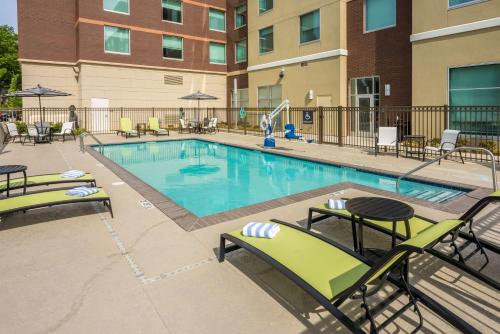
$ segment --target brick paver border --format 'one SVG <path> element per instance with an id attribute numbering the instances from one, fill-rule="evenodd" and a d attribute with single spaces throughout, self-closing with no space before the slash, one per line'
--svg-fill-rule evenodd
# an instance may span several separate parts
<path id="1" fill-rule="evenodd" d="M 161 193 L 91 147 L 87 145 L 87 152 L 109 169 L 182 228 L 187 231 L 192 231 L 209 226 L 276 208 L 347 189 L 355 189 L 377 195 L 387 197 L 454 214 L 459 214 L 471 206 L 481 198 L 489 194 L 491 190 L 453 182 L 444 184 L 442 180 L 418 176 L 412 176 L 409 180 L 420 182 L 437 184 L 460 189 L 469 190 L 469 192 L 443 204 L 439 204 L 394 193 L 349 182 L 345 182 L 279 198 L 232 210 L 204 217 L 199 217 L 182 207 L 176 204 L 173 200 Z M 369 167 L 361 167 L 353 164 L 339 163 L 323 159 L 312 158 L 283 151 L 274 150 L 273 154 L 331 165 L 352 168 L 363 171 L 399 178 L 402 174 Z M 246 149 L 256 150 L 271 153 L 257 145 L 254 147 L 235 144 L 230 144 L 207 138 L 176 138 L 162 141 L 173 141 L 193 139 Z M 122 143 L 112 143 L 107 145 L 124 144 Z M 132 142 L 136 144 L 141 142 Z"/>

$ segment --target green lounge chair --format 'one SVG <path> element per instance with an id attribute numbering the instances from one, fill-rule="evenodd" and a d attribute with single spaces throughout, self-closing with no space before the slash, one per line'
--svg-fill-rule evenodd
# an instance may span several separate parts
<path id="1" fill-rule="evenodd" d="M 428 252 L 437 257 L 449 263 L 454 265 L 493 287 L 500 290 L 500 284 L 495 280 L 481 273 L 481 271 L 466 265 L 466 261 L 478 251 L 484 256 L 486 261 L 483 267 L 489 263 L 489 259 L 487 254 L 485 248 L 497 254 L 500 254 L 500 250 L 498 246 L 489 241 L 478 238 L 474 232 L 472 226 L 476 215 L 491 203 L 500 202 L 500 191 L 497 191 L 479 201 L 460 217 L 459 220 L 469 227 L 467 232 L 460 231 L 456 237 L 443 241 L 451 244 L 454 251 L 451 255 L 443 253 L 433 249 L 429 249 Z M 335 217 L 351 221 L 353 232 L 353 239 L 354 249 L 357 250 L 356 220 L 352 220 L 352 215 L 347 210 L 331 209 L 325 204 L 321 204 L 317 206 L 309 208 L 307 225 L 307 229 L 310 230 L 313 224 L 329 217 Z M 411 227 L 411 233 L 414 235 L 421 233 L 434 225 L 440 223 L 430 219 L 416 214 L 409 222 Z M 364 219 L 364 225 L 383 233 L 392 235 L 392 222 L 387 222 Z M 475 244 L 476 249 L 466 257 L 463 256 L 456 242 L 457 237 L 461 237 Z M 403 240 L 407 240 L 405 224 L 396 224 L 396 238 Z M 320 214 L 313 218 L 314 213 Z M 458 256 L 458 261 L 453 258 Z"/>
<path id="2" fill-rule="evenodd" d="M 120 130 L 117 130 L 117 135 L 119 134 L 123 135 L 127 138 L 131 136 L 135 136 L 140 137 L 140 136 L 139 132 L 132 127 L 132 122 L 130 118 L 121 118 L 120 121 Z"/>
<path id="3" fill-rule="evenodd" d="M 67 195 L 64 193 L 68 190 L 57 190 L 35 193 L 19 196 L 6 198 L 0 200 L 0 217 L 4 216 L 4 215 L 22 211 L 24 212 L 28 210 L 66 204 L 90 202 L 102 202 L 110 211 L 112 218 L 113 214 L 110 197 L 106 193 L 103 188 L 99 188 L 99 192 L 83 197 Z"/>
<path id="4" fill-rule="evenodd" d="M 158 118 L 154 117 L 150 117 L 148 120 L 148 124 L 149 130 L 153 132 L 153 134 L 157 136 L 162 135 L 169 135 L 169 130 L 167 129 L 160 128 Z"/>
<path id="5" fill-rule="evenodd" d="M 91 186 L 95 188 L 96 184 L 95 178 L 89 173 L 87 173 L 83 176 L 79 178 L 63 178 L 60 173 L 58 174 L 52 174 L 38 175 L 27 177 L 27 182 L 26 187 L 33 187 L 37 186 L 50 185 L 70 183 L 87 183 Z M 24 188 L 24 178 L 19 178 L 11 179 L 9 185 L 10 190 L 19 189 Z M 7 181 L 3 179 L 0 183 L 0 193 L 5 191 L 7 187 Z"/>
<path id="6" fill-rule="evenodd" d="M 420 319 L 417 329 L 421 327 L 423 322 L 422 316 L 418 308 L 418 300 L 458 329 L 466 333 L 480 333 L 471 326 L 438 304 L 419 290 L 410 286 L 406 278 L 407 260 L 411 253 L 422 253 L 450 233 L 455 233 L 465 222 L 458 220 L 447 220 L 433 226 L 412 238 L 398 245 L 377 261 L 373 263 L 346 247 L 322 236 L 288 223 L 273 220 L 271 221 L 280 225 L 280 232 L 272 239 L 244 237 L 241 229 L 230 233 L 222 234 L 220 238 L 219 261 L 224 262 L 225 254 L 240 248 L 244 248 L 265 261 L 278 270 L 313 297 L 352 332 L 357 333 L 363 332 L 358 324 L 341 311 L 339 307 L 348 299 L 362 299 L 361 306 L 365 312 L 364 321 L 368 320 L 370 324 L 370 333 L 375 333 L 401 315 L 412 306 Z M 400 293 L 409 295 L 409 302 L 377 327 L 372 312 L 367 303 L 367 298 L 377 293 L 386 280 L 395 285 Z M 399 266 L 398 275 L 390 274 Z M 226 247 L 226 241 L 230 241 L 234 244 Z"/>

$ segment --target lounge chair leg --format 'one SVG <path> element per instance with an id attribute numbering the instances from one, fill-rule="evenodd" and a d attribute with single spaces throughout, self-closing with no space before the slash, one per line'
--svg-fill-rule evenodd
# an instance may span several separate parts
<path id="1" fill-rule="evenodd" d="M 451 241 L 451 245 L 454 250 L 454 252 L 452 256 L 457 255 L 458 255 L 459 259 L 459 263 L 460 262 L 465 264 L 465 259 L 464 259 L 456 242 L 457 236 L 458 238 L 459 229 L 458 229 L 453 233 Z"/>
<path id="2" fill-rule="evenodd" d="M 225 258 L 225 238 L 221 236 L 220 239 L 219 253 L 218 260 L 220 262 L 224 262 Z"/>
<path id="3" fill-rule="evenodd" d="M 370 333 L 378 333 L 376 325 L 372 317 L 367 303 L 366 298 L 367 287 L 364 285 L 360 287 L 360 290 L 362 294 L 362 302 L 361 306 L 365 311 L 365 317 L 370 323 Z"/>
<path id="4" fill-rule="evenodd" d="M 310 207 L 308 213 L 307 229 L 307 230 L 311 230 L 312 222 L 312 210 Z"/>
<path id="5" fill-rule="evenodd" d="M 465 164 L 462 154 L 461 150 L 460 152 L 459 150 L 459 155 L 463 164 Z"/>
<path id="6" fill-rule="evenodd" d="M 358 244 L 357 230 L 355 218 L 354 216 L 351 216 L 351 221 L 353 240 L 353 249 L 356 253 L 359 249 Z"/>
<path id="7" fill-rule="evenodd" d="M 473 219 L 470 219 L 469 224 L 469 233 L 472 237 L 476 246 L 478 250 L 479 248 L 481 255 L 482 253 L 485 257 L 486 261 L 485 265 L 487 265 L 489 262 L 489 258 L 487 254 L 476 235 L 472 229 Z"/>
<path id="8" fill-rule="evenodd" d="M 107 200 L 109 201 L 105 201 L 104 204 L 106 206 L 107 206 L 110 212 L 111 218 L 114 218 L 113 210 L 112 209 L 111 200 Z"/>
<path id="9" fill-rule="evenodd" d="M 405 288 L 406 292 L 408 295 L 410 302 L 414 307 L 414 312 L 418 314 L 419 320 L 419 324 L 412 332 L 412 333 L 416 333 L 423 325 L 423 318 L 417 303 L 417 301 L 411 292 L 409 285 L 405 278 L 404 268 L 405 267 L 401 266 L 401 278 Z"/>

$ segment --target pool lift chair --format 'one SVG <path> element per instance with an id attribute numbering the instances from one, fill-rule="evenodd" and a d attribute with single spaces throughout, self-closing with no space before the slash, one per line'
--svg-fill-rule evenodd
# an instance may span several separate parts
<path id="1" fill-rule="evenodd" d="M 260 127 L 265 133 L 264 148 L 274 148 L 276 147 L 274 134 L 273 131 L 276 125 L 276 121 L 275 119 L 282 111 L 286 109 L 287 117 L 287 123 L 289 123 L 289 109 L 290 107 L 288 99 L 285 99 L 282 103 L 275 108 L 270 114 L 264 114 L 260 122 Z"/>

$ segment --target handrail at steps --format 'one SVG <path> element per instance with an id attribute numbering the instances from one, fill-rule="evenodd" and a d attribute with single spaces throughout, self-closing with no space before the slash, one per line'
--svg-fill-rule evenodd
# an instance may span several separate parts
<path id="1" fill-rule="evenodd" d="M 422 169 L 436 162 L 437 162 L 455 152 L 460 151 L 464 151 L 477 150 L 485 152 L 486 154 L 490 156 L 492 163 L 492 179 L 493 191 L 497 191 L 497 186 L 496 167 L 495 158 L 493 154 L 490 150 L 484 148 L 478 147 L 470 147 L 464 146 L 462 147 L 458 147 L 444 154 L 439 156 L 434 159 L 423 164 L 409 171 L 403 175 L 399 177 L 396 182 L 396 189 L 399 194 L 401 180 Z"/>
<path id="2" fill-rule="evenodd" d="M 85 151 L 84 137 L 89 136 L 99 145 L 99 151 L 102 155 L 104 144 L 92 134 L 87 132 L 83 132 L 79 137 L 80 137 L 80 149 L 83 154 Z"/>

